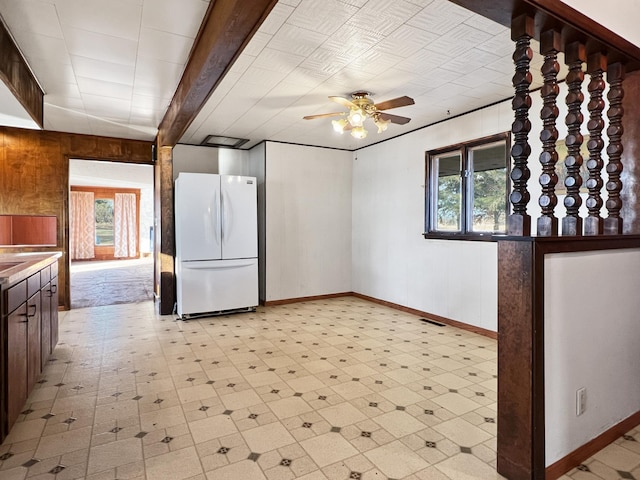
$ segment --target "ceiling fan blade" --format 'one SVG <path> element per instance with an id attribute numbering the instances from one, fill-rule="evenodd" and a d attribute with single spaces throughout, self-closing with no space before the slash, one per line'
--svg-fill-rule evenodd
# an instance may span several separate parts
<path id="1" fill-rule="evenodd" d="M 395 124 L 398 124 L 403 125 L 407 123 L 411 120 L 410 118 L 401 116 L 384 113 L 379 113 L 379 117 L 384 120 L 387 120 Z"/>
<path id="2" fill-rule="evenodd" d="M 413 99 L 407 96 L 403 96 L 375 104 L 376 110 L 384 110 L 396 108 L 404 106 L 412 105 L 415 103 Z"/>
<path id="3" fill-rule="evenodd" d="M 329 96 L 328 98 L 333 101 L 348 108 L 357 108 L 357 106 L 351 101 L 343 97 L 335 96 Z"/>
<path id="4" fill-rule="evenodd" d="M 327 113 L 323 114 L 311 115 L 303 117 L 303 119 L 308 120 L 320 118 L 323 118 L 335 116 L 341 116 L 347 114 L 344 112 L 334 112 L 332 113 Z"/>

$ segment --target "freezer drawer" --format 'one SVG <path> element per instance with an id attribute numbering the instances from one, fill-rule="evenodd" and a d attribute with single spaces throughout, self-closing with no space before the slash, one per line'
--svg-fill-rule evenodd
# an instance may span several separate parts
<path id="1" fill-rule="evenodd" d="M 256 258 L 251 259 L 206 261 L 199 261 L 179 262 L 176 273 L 177 279 L 177 312 L 180 316 L 258 306 L 258 262 Z"/>

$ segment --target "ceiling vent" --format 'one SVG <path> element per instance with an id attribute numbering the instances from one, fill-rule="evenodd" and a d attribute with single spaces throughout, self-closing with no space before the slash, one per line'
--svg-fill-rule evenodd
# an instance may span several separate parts
<path id="1" fill-rule="evenodd" d="M 238 148 L 250 140 L 248 139 L 244 139 L 224 136 L 214 135 L 208 135 L 203 141 L 200 145 L 213 147 L 234 148 Z"/>

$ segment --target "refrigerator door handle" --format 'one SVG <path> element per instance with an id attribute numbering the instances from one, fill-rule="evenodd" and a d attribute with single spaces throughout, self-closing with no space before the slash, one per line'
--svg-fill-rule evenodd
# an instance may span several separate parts
<path id="1" fill-rule="evenodd" d="M 224 244 L 225 239 L 228 238 L 232 228 L 233 222 L 233 215 L 231 203 L 227 193 L 223 190 L 221 193 L 221 199 L 222 205 L 221 209 L 223 217 L 222 237 L 222 241 Z"/>
<path id="2" fill-rule="evenodd" d="M 213 209 L 212 214 L 214 217 L 214 224 L 213 228 L 214 238 L 216 244 L 220 243 L 218 236 L 219 232 L 221 231 L 221 227 L 220 222 L 221 222 L 218 203 L 218 195 L 213 195 Z"/>

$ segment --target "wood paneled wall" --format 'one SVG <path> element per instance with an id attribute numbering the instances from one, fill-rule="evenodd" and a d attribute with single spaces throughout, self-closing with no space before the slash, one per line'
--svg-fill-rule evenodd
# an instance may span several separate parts
<path id="1" fill-rule="evenodd" d="M 69 240 L 68 236 L 69 206 L 69 159 L 100 160 L 144 164 L 152 164 L 151 153 L 151 142 L 55 132 L 0 127 L 0 214 L 53 215 L 57 217 L 57 241 L 55 247 L 1 247 L 0 252 L 33 251 L 62 251 L 63 255 L 59 261 L 59 304 L 66 309 L 70 308 L 69 273 Z"/>

